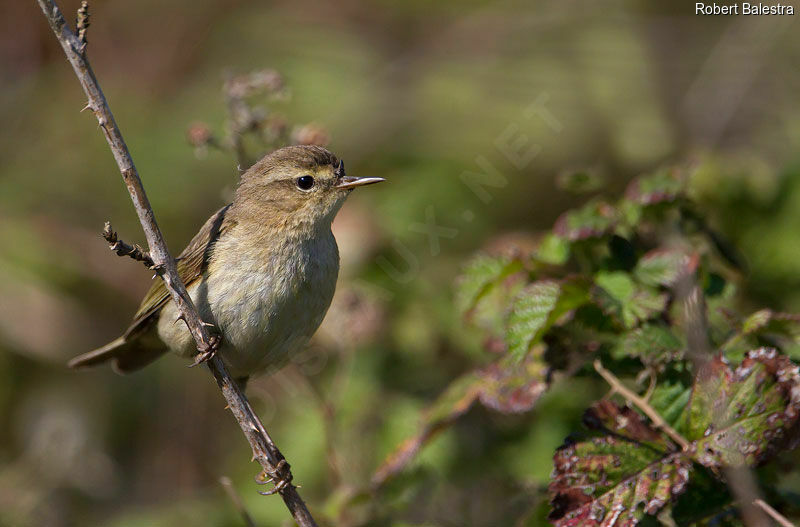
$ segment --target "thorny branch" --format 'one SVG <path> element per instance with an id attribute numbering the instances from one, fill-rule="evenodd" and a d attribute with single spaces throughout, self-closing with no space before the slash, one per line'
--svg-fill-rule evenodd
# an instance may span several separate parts
<path id="1" fill-rule="evenodd" d="M 117 232 L 113 230 L 110 222 L 105 222 L 104 229 L 102 235 L 109 245 L 109 249 L 116 253 L 119 256 L 128 256 L 136 261 L 140 261 L 149 269 L 154 270 L 156 267 L 149 253 L 137 244 L 131 245 L 118 238 Z"/>
<path id="2" fill-rule="evenodd" d="M 93 111 L 106 138 L 130 194 L 148 243 L 151 262 L 157 273 L 165 282 L 166 287 L 197 344 L 198 352 L 208 358 L 208 366 L 215 378 L 230 408 L 252 448 L 254 457 L 263 467 L 266 481 L 275 484 L 274 492 L 280 494 L 298 525 L 302 527 L 316 526 L 315 522 L 291 481 L 291 472 L 288 464 L 273 442 L 242 392 L 229 374 L 221 359 L 213 354 L 218 342 L 213 339 L 199 315 L 178 274 L 175 261 L 169 253 L 162 234 L 155 220 L 153 212 L 130 154 L 86 56 L 85 38 L 88 25 L 88 6 L 82 7 L 78 17 L 83 30 L 80 39 L 69 27 L 61 11 L 53 0 L 37 0 L 88 98 L 87 108 Z"/>

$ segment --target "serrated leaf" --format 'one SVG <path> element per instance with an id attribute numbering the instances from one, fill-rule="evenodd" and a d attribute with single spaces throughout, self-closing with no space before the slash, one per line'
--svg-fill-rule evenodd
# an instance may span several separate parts
<path id="1" fill-rule="evenodd" d="M 562 214 L 557 220 L 553 229 L 554 233 L 570 241 L 577 241 L 600 237 L 610 232 L 617 221 L 617 213 L 613 206 L 605 202 L 590 202 L 579 209 L 575 209 Z"/>
<path id="2" fill-rule="evenodd" d="M 779 355 L 775 350 L 763 348 L 748 353 L 738 368 L 734 371 L 718 356 L 709 362 L 697 376 L 688 405 L 676 423 L 676 430 L 693 442 L 695 461 L 714 470 L 724 466 L 753 466 L 767 459 L 772 453 L 772 447 L 786 436 L 788 431 L 796 426 L 800 410 L 800 371 L 787 357 Z"/>
<path id="3" fill-rule="evenodd" d="M 550 327 L 563 315 L 588 301 L 588 287 L 584 282 L 577 280 L 565 280 L 560 282 L 553 280 L 542 280 L 531 284 L 521 291 L 514 300 L 508 319 L 506 337 L 509 352 L 511 356 L 517 359 L 523 358 L 530 348 L 539 342 Z"/>
<path id="4" fill-rule="evenodd" d="M 618 406 L 610 401 L 601 401 L 585 413 L 585 424 L 603 433 L 590 439 L 562 446 L 555 454 L 553 479 L 549 487 L 553 509 L 549 518 L 557 527 L 622 525 L 635 526 L 645 514 L 655 515 L 686 489 L 691 469 L 691 461 L 682 453 L 674 451 L 674 446 L 631 409 Z"/>
<path id="5" fill-rule="evenodd" d="M 654 324 L 645 324 L 640 327 L 636 328 L 625 334 L 620 343 L 614 350 L 612 354 L 614 358 L 620 359 L 626 357 L 637 358 L 647 365 L 658 363 L 670 362 L 682 357 L 684 346 L 684 342 L 667 327 Z"/>
<path id="6" fill-rule="evenodd" d="M 615 317 L 625 327 L 630 329 L 638 325 L 642 321 L 646 320 L 665 309 L 667 297 L 648 288 L 636 285 L 627 273 L 619 271 L 611 272 L 602 271 L 596 274 L 595 281 L 596 286 L 591 293 L 593 298 L 604 312 Z"/>
<path id="7" fill-rule="evenodd" d="M 748 350 L 766 342 L 779 349 L 794 359 L 800 358 L 800 315 L 789 313 L 775 312 L 768 309 L 764 309 L 751 314 L 739 323 L 734 321 L 735 333 L 728 338 L 721 348 L 727 357 L 736 357 Z"/>
<path id="8" fill-rule="evenodd" d="M 768 309 L 764 309 L 756 312 L 749 316 L 742 324 L 742 333 L 746 334 L 750 334 L 765 328 L 773 317 L 772 311 Z"/>
<path id="9" fill-rule="evenodd" d="M 665 202 L 673 201 L 685 191 L 685 179 L 681 173 L 673 169 L 662 169 L 652 174 L 640 177 L 634 180 L 627 188 L 625 194 L 626 198 L 639 204 L 647 206 Z"/>
<path id="10" fill-rule="evenodd" d="M 584 424 L 595 432 L 592 437 L 563 447 L 554 454 L 555 469 L 550 489 L 553 511 L 551 518 L 557 526 L 598 525 L 636 525 L 645 513 L 653 514 L 665 507 L 684 490 L 695 470 L 694 462 L 718 473 L 722 467 L 755 466 L 767 460 L 795 435 L 800 414 L 800 371 L 788 358 L 768 349 L 750 351 L 739 367 L 733 370 L 718 356 L 707 363 L 697 375 L 690 390 L 677 383 L 657 387 L 649 404 L 688 444 L 686 450 L 680 450 L 666 433 L 650 424 L 640 413 L 607 400 L 596 403 L 585 413 Z M 655 483 L 665 477 L 662 486 Z"/>
<path id="11" fill-rule="evenodd" d="M 496 257 L 482 254 L 473 258 L 465 267 L 457 283 L 456 304 L 461 313 L 465 314 L 472 310 L 482 297 L 486 295 L 489 290 L 510 275 L 522 269 L 522 263 L 518 260 L 505 257 Z"/>
<path id="12" fill-rule="evenodd" d="M 633 272 L 634 276 L 640 283 L 655 287 L 659 286 L 672 287 L 680 277 L 684 275 L 688 270 L 690 259 L 688 255 L 682 251 L 674 249 L 659 249 L 648 252 L 637 263 Z"/>

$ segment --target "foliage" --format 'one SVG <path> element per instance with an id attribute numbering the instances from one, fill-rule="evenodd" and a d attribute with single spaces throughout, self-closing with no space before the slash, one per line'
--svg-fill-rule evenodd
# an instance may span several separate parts
<path id="1" fill-rule="evenodd" d="M 795 353 L 799 317 L 764 309 L 744 318 L 733 314 L 731 295 L 740 256 L 699 217 L 688 191 L 692 174 L 673 168 L 635 179 L 617 203 L 597 200 L 563 214 L 528 257 L 480 254 L 465 266 L 457 288 L 458 305 L 467 322 L 480 326 L 503 356 L 455 381 L 426 413 L 421 430 L 389 457 L 374 479 L 380 485 L 400 471 L 435 434 L 452 425 L 478 399 L 488 408 L 503 413 L 531 411 L 554 379 L 587 372 L 581 365 L 599 356 L 621 375 L 635 373 L 638 380 L 650 379 L 647 393 L 622 405 L 607 398 L 593 404 L 583 417 L 591 435 L 569 440 L 556 451 L 549 491 L 552 508 L 550 519 L 557 526 L 600 525 L 635 525 L 648 515 L 670 518 L 676 506 L 691 524 L 727 510 L 733 504 L 731 495 L 725 493 L 726 471 L 737 467 L 760 468 L 793 443 L 800 407 L 800 374 L 786 353 Z M 487 404 L 486 394 L 514 393 L 520 404 Z M 695 495 L 714 492 L 728 497 L 705 505 Z M 485 314 L 497 310 L 502 316 Z M 730 359 L 740 363 L 732 369 Z"/>

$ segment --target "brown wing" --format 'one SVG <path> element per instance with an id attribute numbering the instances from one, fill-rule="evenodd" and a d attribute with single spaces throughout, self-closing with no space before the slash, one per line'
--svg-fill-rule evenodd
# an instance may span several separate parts
<path id="1" fill-rule="evenodd" d="M 206 268 L 211 251 L 216 240 L 233 225 L 233 221 L 225 217 L 231 205 L 229 204 L 218 211 L 208 219 L 177 259 L 177 268 L 179 276 L 187 288 L 202 275 Z M 130 325 L 124 335 L 126 341 L 148 327 L 152 318 L 171 297 L 161 279 L 155 281 L 153 285 L 145 296 Z"/>

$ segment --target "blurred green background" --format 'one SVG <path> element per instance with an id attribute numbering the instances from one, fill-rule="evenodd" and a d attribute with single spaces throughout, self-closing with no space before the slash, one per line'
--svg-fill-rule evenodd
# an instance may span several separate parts
<path id="1" fill-rule="evenodd" d="M 604 178 L 597 192 L 618 195 L 633 176 L 676 161 L 698 167 L 697 193 L 715 227 L 736 243 L 748 261 L 745 303 L 800 311 L 800 36 L 796 16 L 694 16 L 694 3 L 641 0 L 608 1 L 310 2 L 99 0 L 93 4 L 88 53 L 137 164 L 161 227 L 175 254 L 229 195 L 238 175 L 232 156 L 212 149 L 200 157 L 186 139 L 186 129 L 198 120 L 224 132 L 226 109 L 221 89 L 225 75 L 272 67 L 284 75 L 292 97 L 268 106 L 292 123 L 318 122 L 331 136 L 330 148 L 345 160 L 351 175 L 385 177 L 391 182 L 354 194 L 335 223 L 343 264 L 336 300 L 312 347 L 284 371 L 252 383 L 248 392 L 292 467 L 312 510 L 343 525 L 485 526 L 541 524 L 553 450 L 577 426 L 586 404 L 603 393 L 603 384 L 576 379 L 554 387 L 529 415 L 501 416 L 477 407 L 423 451 L 397 492 L 388 489 L 379 502 L 341 510 L 343 499 L 368 487 L 372 472 L 396 445 L 416 431 L 420 413 L 455 376 L 492 358 L 452 308 L 452 285 L 465 259 L 478 250 L 516 244 L 524 248 L 565 209 L 583 200 L 558 189 L 558 176 L 584 170 Z M 138 263 L 113 256 L 98 235 L 106 219 L 131 243 L 145 240 L 102 134 L 90 112 L 79 113 L 85 99 L 35 1 L 0 5 L 0 495 L 0 526 L 104 526 L 243 525 L 218 480 L 228 475 L 259 525 L 280 525 L 288 516 L 279 499 L 257 496 L 249 450 L 208 373 L 170 356 L 134 376 L 120 377 L 103 367 L 86 373 L 66 370 L 65 360 L 115 338 L 125 328 L 150 279 Z M 78 1 L 61 2 L 64 13 L 75 13 Z"/>

